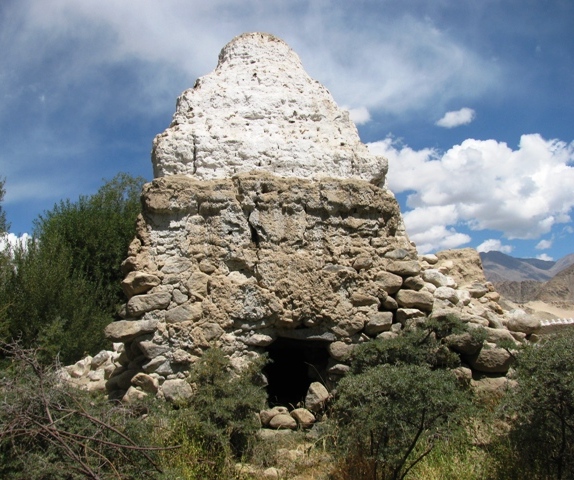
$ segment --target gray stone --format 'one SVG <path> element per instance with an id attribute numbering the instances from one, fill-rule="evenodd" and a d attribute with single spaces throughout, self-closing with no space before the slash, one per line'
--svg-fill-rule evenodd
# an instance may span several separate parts
<path id="1" fill-rule="evenodd" d="M 191 303 L 178 306 L 166 312 L 165 321 L 170 324 L 180 323 L 190 321 L 197 321 L 202 318 L 203 311 L 201 303 Z"/>
<path id="2" fill-rule="evenodd" d="M 298 425 L 302 428 L 309 428 L 315 423 L 316 419 L 312 412 L 304 408 L 297 408 L 290 412 L 290 414 L 296 421 Z"/>
<path id="3" fill-rule="evenodd" d="M 159 320 L 122 320 L 113 322 L 106 326 L 104 333 L 107 339 L 116 342 L 128 342 L 140 335 L 155 331 L 158 321 Z"/>
<path id="4" fill-rule="evenodd" d="M 404 326 L 407 326 L 411 321 L 419 319 L 420 320 L 425 319 L 426 317 L 425 313 L 418 309 L 410 308 L 399 308 L 396 313 L 396 318 L 397 322 L 398 322 Z"/>
<path id="5" fill-rule="evenodd" d="M 393 319 L 393 314 L 390 312 L 377 312 L 369 317 L 369 319 L 364 328 L 366 334 L 370 336 L 375 336 L 382 332 L 390 330 L 392 325 Z"/>
<path id="6" fill-rule="evenodd" d="M 541 324 L 540 320 L 534 317 L 519 311 L 520 312 L 513 312 L 508 320 L 506 324 L 507 328 L 512 331 L 524 333 L 528 335 L 533 333 L 540 329 Z"/>
<path id="7" fill-rule="evenodd" d="M 437 269 L 428 269 L 423 272 L 422 276 L 425 282 L 431 283 L 437 287 L 453 287 L 454 281 L 442 273 Z"/>
<path id="8" fill-rule="evenodd" d="M 180 379 L 173 379 L 171 380 L 166 380 L 161 387 L 161 391 L 164 397 L 168 402 L 176 404 L 184 404 L 192 398 L 194 393 L 192 387 L 186 380 Z"/>
<path id="9" fill-rule="evenodd" d="M 444 339 L 448 347 L 455 351 L 459 353 L 468 355 L 472 355 L 479 351 L 483 344 L 483 341 L 474 336 L 469 332 L 463 332 L 465 333 L 449 335 Z"/>
<path id="10" fill-rule="evenodd" d="M 125 394 L 122 399 L 123 402 L 128 403 L 134 403 L 140 401 L 148 395 L 144 392 L 132 386 L 131 385 Z"/>
<path id="11" fill-rule="evenodd" d="M 209 275 L 200 271 L 195 271 L 190 277 L 186 285 L 187 288 L 190 294 L 194 296 L 200 300 L 204 299 L 207 295 L 207 287 L 209 279 Z"/>
<path id="12" fill-rule="evenodd" d="M 480 283 L 473 283 L 468 289 L 468 290 L 470 294 L 473 298 L 480 298 L 487 294 L 489 291 L 488 287 L 484 284 Z"/>
<path id="13" fill-rule="evenodd" d="M 453 304 L 458 303 L 459 299 L 458 294 L 457 296 L 457 291 L 452 288 L 444 286 L 441 286 L 436 289 L 434 293 L 434 297 L 438 299 L 447 300 Z"/>
<path id="14" fill-rule="evenodd" d="M 345 343 L 340 341 L 336 341 L 329 344 L 328 351 L 331 357 L 336 360 L 339 361 L 347 359 L 351 353 L 353 349 L 353 345 Z"/>
<path id="15" fill-rule="evenodd" d="M 131 380 L 138 372 L 135 370 L 125 370 L 120 373 L 116 375 L 110 377 L 106 384 L 106 388 L 108 391 L 121 390 L 127 391 L 127 390 L 131 385 Z"/>
<path id="16" fill-rule="evenodd" d="M 297 423 L 295 419 L 291 415 L 287 413 L 281 413 L 272 417 L 269 423 L 269 427 L 275 429 L 288 429 L 292 430 L 297 428 Z"/>
<path id="17" fill-rule="evenodd" d="M 306 395 L 305 400 L 305 407 L 312 412 L 317 412 L 323 409 L 327 400 L 330 398 L 329 392 L 327 390 L 320 382 L 313 382 L 310 386 Z"/>
<path id="18" fill-rule="evenodd" d="M 398 291 L 395 298 L 400 307 L 409 308 L 413 308 L 425 311 L 431 311 L 433 306 L 434 298 L 433 294 L 423 291 L 403 290 Z"/>
<path id="19" fill-rule="evenodd" d="M 152 359 L 158 356 L 165 354 L 169 350 L 169 346 L 164 344 L 157 344 L 149 340 L 145 340 L 138 343 L 136 338 L 135 344 L 136 342 L 140 350 L 147 359 Z"/>
<path id="20" fill-rule="evenodd" d="M 363 270 L 365 270 L 371 267 L 373 263 L 372 257 L 367 255 L 362 255 L 358 257 L 357 257 L 353 263 L 353 268 L 358 271 Z"/>
<path id="21" fill-rule="evenodd" d="M 282 414 L 289 414 L 288 408 L 284 407 L 279 406 L 260 411 L 259 416 L 262 426 L 268 426 L 271 419 L 277 415 Z"/>
<path id="22" fill-rule="evenodd" d="M 262 334 L 254 334 L 249 336 L 241 338 L 244 344 L 251 346 L 258 347 L 265 347 L 273 343 L 276 337 L 268 335 Z"/>
<path id="23" fill-rule="evenodd" d="M 506 373 L 513 362 L 513 358 L 507 350 L 497 347 L 493 344 L 487 343 L 485 343 L 478 353 L 472 356 L 468 357 L 468 362 L 473 369 L 485 373 Z"/>
<path id="24" fill-rule="evenodd" d="M 403 283 L 403 278 L 400 276 L 390 272 L 382 271 L 377 273 L 375 281 L 379 286 L 389 294 L 393 294 L 397 292 L 401 287 Z"/>
<path id="25" fill-rule="evenodd" d="M 131 297 L 135 295 L 142 294 L 160 284 L 161 280 L 155 275 L 149 273 L 137 271 L 134 271 L 127 274 L 125 278 L 122 282 L 122 287 L 127 297 Z"/>
<path id="26" fill-rule="evenodd" d="M 379 305 L 379 299 L 376 297 L 358 292 L 354 292 L 350 299 L 354 306 Z"/>
<path id="27" fill-rule="evenodd" d="M 504 328 L 485 328 L 487 336 L 486 341 L 496 344 L 500 342 L 508 342 L 511 344 L 516 344 L 516 342 L 510 331 Z"/>
<path id="28" fill-rule="evenodd" d="M 425 285 L 425 283 L 421 276 L 414 276 L 412 277 L 408 277 L 404 280 L 403 287 L 407 289 L 418 291 L 422 289 Z"/>
<path id="29" fill-rule="evenodd" d="M 427 262 L 429 265 L 433 265 L 437 263 L 438 261 L 438 257 L 434 254 L 425 254 L 422 256 L 422 260 Z"/>
<path id="30" fill-rule="evenodd" d="M 111 352 L 104 350 L 102 350 L 92 358 L 91 363 L 91 369 L 96 369 L 100 367 L 111 359 Z"/>
<path id="31" fill-rule="evenodd" d="M 385 266 L 387 271 L 404 277 L 409 276 L 414 276 L 419 274 L 421 270 L 420 263 L 416 260 L 408 260 L 404 261 L 398 260 L 392 260 L 387 262 Z"/>
<path id="32" fill-rule="evenodd" d="M 159 383 L 157 379 L 149 375 L 140 372 L 134 376 L 131 380 L 131 384 L 134 386 L 139 387 L 145 392 L 150 393 L 155 395 L 157 392 L 159 387 Z"/>
<path id="33" fill-rule="evenodd" d="M 134 317 L 140 316 L 147 312 L 155 310 L 160 310 L 166 308 L 169 304 L 171 300 L 171 294 L 168 292 L 161 292 L 155 293 L 134 296 L 127 302 L 127 310 L 128 314 Z"/>

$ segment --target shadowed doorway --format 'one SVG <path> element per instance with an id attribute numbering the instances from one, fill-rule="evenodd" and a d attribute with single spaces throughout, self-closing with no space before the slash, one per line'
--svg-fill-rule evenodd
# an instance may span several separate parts
<path id="1" fill-rule="evenodd" d="M 271 362 L 266 366 L 264 372 L 268 381 L 267 391 L 269 404 L 273 406 L 279 405 L 296 407 L 299 403 L 304 401 L 309 385 L 315 381 L 325 382 L 327 364 L 329 357 L 326 342 L 298 340 L 284 338 L 280 338 L 266 348 Z"/>

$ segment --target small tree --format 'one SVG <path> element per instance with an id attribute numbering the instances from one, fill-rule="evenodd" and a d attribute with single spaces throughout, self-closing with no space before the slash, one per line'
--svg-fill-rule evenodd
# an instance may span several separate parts
<path id="1" fill-rule="evenodd" d="M 516 363 L 518 387 L 508 393 L 504 403 L 506 418 L 510 423 L 511 427 L 509 438 L 517 459 L 512 468 L 534 478 L 538 475 L 554 479 L 571 478 L 574 473 L 574 348 L 574 332 L 569 332 L 547 337 L 541 343 L 529 346 L 520 351 Z"/>
<path id="2" fill-rule="evenodd" d="M 220 446 L 224 451 L 230 447 L 233 454 L 239 456 L 245 453 L 249 447 L 249 443 L 259 429 L 260 425 L 256 415 L 264 406 L 266 401 L 266 392 L 261 383 L 261 370 L 263 366 L 264 357 L 258 362 L 254 362 L 239 374 L 232 371 L 229 359 L 220 349 L 213 348 L 206 351 L 191 373 L 190 381 L 198 385 L 198 390 L 192 398 L 190 406 L 197 416 L 199 421 L 198 426 L 203 435 L 211 436 Z"/>
<path id="3" fill-rule="evenodd" d="M 463 416 L 469 403 L 465 394 L 458 386 L 454 375 L 447 371 L 431 369 L 425 366 L 411 365 L 384 365 L 368 369 L 363 373 L 346 377 L 340 382 L 334 409 L 334 417 L 337 423 L 339 446 L 345 454 L 344 478 L 401 479 L 432 450 L 437 439 L 448 434 L 463 422 Z"/>
<path id="4" fill-rule="evenodd" d="M 105 346 L 104 327 L 114 319 L 124 298 L 120 285 L 122 276 L 120 266 L 135 235 L 136 218 L 140 210 L 140 192 L 144 180 L 120 174 L 113 179 L 105 183 L 95 195 L 80 197 L 77 202 L 63 201 L 41 216 L 35 223 L 34 239 L 25 247 L 18 247 L 13 250 L 11 265 L 0 287 L 0 313 L 4 311 L 4 337 L 19 338 L 26 347 L 41 346 L 43 359 L 50 361 L 59 352 L 62 362 L 73 362 L 87 352 L 93 354 Z"/>
<path id="5" fill-rule="evenodd" d="M 352 355 L 351 371 L 356 374 L 361 373 L 372 367 L 384 364 L 397 365 L 422 365 L 434 368 L 440 367 L 452 368 L 460 365 L 460 357 L 446 346 L 445 340 L 449 335 L 467 332 L 481 342 L 485 339 L 485 335 L 482 329 L 470 329 L 455 315 L 449 314 L 443 319 L 430 319 L 419 325 L 410 327 L 395 338 L 380 340 L 376 340 L 362 344 L 355 348 Z"/>

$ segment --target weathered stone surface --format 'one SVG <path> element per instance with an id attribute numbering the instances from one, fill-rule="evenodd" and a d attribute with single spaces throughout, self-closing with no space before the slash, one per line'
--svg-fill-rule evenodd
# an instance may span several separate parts
<path id="1" fill-rule="evenodd" d="M 127 274 L 122 283 L 122 287 L 126 295 L 130 298 L 134 295 L 143 294 L 161 283 L 161 280 L 155 275 L 146 272 L 134 271 Z"/>
<path id="2" fill-rule="evenodd" d="M 140 401 L 146 397 L 148 394 L 132 386 L 127 390 L 127 391 L 124 396 L 123 395 L 122 401 L 126 403 L 134 403 Z"/>
<path id="3" fill-rule="evenodd" d="M 290 429 L 292 430 L 297 428 L 297 423 L 295 419 L 290 414 L 286 413 L 280 413 L 280 414 L 273 416 L 269 422 L 269 427 L 275 429 Z"/>
<path id="4" fill-rule="evenodd" d="M 432 284 L 438 287 L 452 287 L 456 284 L 453 279 L 443 274 L 437 269 L 429 269 L 422 272 L 422 277 L 424 281 Z"/>
<path id="5" fill-rule="evenodd" d="M 172 296 L 167 292 L 160 292 L 158 293 L 153 293 L 133 296 L 127 303 L 127 310 L 128 314 L 134 317 L 138 317 L 149 311 L 163 309 L 168 306 Z"/>
<path id="6" fill-rule="evenodd" d="M 376 280 L 387 293 L 392 294 L 396 293 L 401 287 L 403 283 L 403 278 L 399 275 L 383 270 L 377 273 Z"/>
<path id="7" fill-rule="evenodd" d="M 145 357 L 149 359 L 152 359 L 159 356 L 164 354 L 169 351 L 169 346 L 164 344 L 158 344 L 149 340 L 145 340 L 138 343 L 136 338 L 135 344 L 137 342 L 138 347 Z"/>
<path id="8" fill-rule="evenodd" d="M 527 335 L 536 332 L 540 327 L 540 320 L 534 317 L 529 315 L 522 311 L 518 310 L 511 313 L 506 324 L 507 328 L 512 331 L 517 332 L 521 332 L 527 334 Z"/>
<path id="9" fill-rule="evenodd" d="M 329 344 L 328 351 L 331 357 L 337 361 L 346 360 L 351 353 L 353 349 L 353 345 L 344 343 L 345 342 L 337 341 Z"/>
<path id="10" fill-rule="evenodd" d="M 298 425 L 302 428 L 309 428 L 315 423 L 316 419 L 314 415 L 308 410 L 304 408 L 297 408 L 290 412 L 290 414 L 296 421 Z"/>
<path id="11" fill-rule="evenodd" d="M 488 287 L 485 284 L 481 283 L 473 283 L 468 289 L 469 292 L 472 298 L 480 298 L 487 294 L 489 291 Z"/>
<path id="12" fill-rule="evenodd" d="M 465 332 L 461 334 L 448 335 L 445 339 L 446 344 L 453 350 L 459 353 L 467 355 L 472 355 L 479 351 L 483 344 L 483 341 L 476 336 L 472 336 L 470 332 Z"/>
<path id="13" fill-rule="evenodd" d="M 390 312 L 377 312 L 369 317 L 369 319 L 364 328 L 367 335 L 374 336 L 382 332 L 390 330 L 393 320 L 393 314 Z"/>
<path id="14" fill-rule="evenodd" d="M 198 80 L 195 87 L 183 93 L 177 101 L 177 109 L 170 128 L 155 138 L 152 155 L 155 177 L 176 174 L 184 174 L 204 180 L 229 177 L 236 173 L 260 170 L 270 171 L 282 176 L 305 178 L 322 178 L 327 171 L 332 177 L 361 179 L 383 185 L 387 167 L 386 159 L 371 154 L 359 138 L 358 133 L 347 112 L 337 107 L 328 91 L 306 74 L 297 55 L 281 40 L 268 34 L 248 33 L 235 38 L 222 50 L 216 70 Z"/>
<path id="15" fill-rule="evenodd" d="M 263 410 L 259 413 L 259 417 L 262 425 L 267 426 L 273 417 L 280 414 L 289 414 L 288 408 L 284 407 L 278 406 L 267 410 Z"/>
<path id="16" fill-rule="evenodd" d="M 516 343 L 515 339 L 512 335 L 510 331 L 505 328 L 485 328 L 484 330 L 487 336 L 486 339 L 489 342 L 496 344 L 500 342 L 506 342 L 511 345 Z"/>
<path id="17" fill-rule="evenodd" d="M 309 411 L 314 412 L 318 412 L 324 407 L 326 402 L 330 397 L 329 393 L 325 387 L 319 382 L 313 382 L 310 386 L 306 395 L 305 400 L 305 406 Z"/>
<path id="18" fill-rule="evenodd" d="M 454 280 L 459 287 L 467 286 L 475 282 L 480 283 L 486 283 L 486 279 L 482 267 L 482 263 L 479 254 L 475 249 L 468 248 L 462 249 L 440 251 L 436 254 L 439 260 L 435 266 L 440 271 L 444 266 L 444 271 L 440 272 L 446 274 Z"/>
<path id="19" fill-rule="evenodd" d="M 477 393 L 486 393 L 490 394 L 495 393 L 501 394 L 510 389 L 516 388 L 517 382 L 504 376 L 483 376 L 471 380 L 471 386 Z"/>
<path id="20" fill-rule="evenodd" d="M 485 342 L 483 346 L 478 353 L 472 356 L 468 357 L 468 362 L 473 369 L 485 373 L 506 373 L 509 369 L 513 361 L 513 358 L 507 350 L 497 347 L 493 344 Z"/>
<path id="21" fill-rule="evenodd" d="M 472 377 L 472 370 L 468 368 L 464 367 L 460 367 L 454 368 L 452 371 L 460 384 L 466 387 L 471 385 Z"/>
<path id="22" fill-rule="evenodd" d="M 159 383 L 157 379 L 148 375 L 144 373 L 138 373 L 131 379 L 131 383 L 133 386 L 140 387 L 142 391 L 156 395 L 159 387 Z"/>
<path id="23" fill-rule="evenodd" d="M 129 369 L 131 370 L 119 370 L 121 373 L 116 374 L 115 376 L 111 376 L 108 380 L 106 384 L 106 388 L 108 391 L 121 390 L 126 391 L 131 385 L 131 379 L 139 372 Z"/>
<path id="24" fill-rule="evenodd" d="M 91 359 L 90 367 L 93 371 L 94 370 L 100 367 L 107 362 L 110 361 L 112 355 L 110 351 L 102 350 Z"/>
<path id="25" fill-rule="evenodd" d="M 167 380 L 163 383 L 161 387 L 161 391 L 164 397 L 168 402 L 176 404 L 181 404 L 187 402 L 193 395 L 193 390 L 190 384 L 186 381 L 182 379 L 174 379 L 172 380 Z"/>
<path id="26" fill-rule="evenodd" d="M 106 338 L 114 342 L 127 342 L 142 334 L 154 332 L 156 329 L 158 321 L 156 320 L 122 320 L 113 322 L 106 326 L 104 333 Z"/>
<path id="27" fill-rule="evenodd" d="M 431 311 L 433 306 L 434 298 L 433 294 L 423 291 L 404 290 L 400 290 L 396 296 L 396 300 L 399 306 L 406 308 L 414 308 L 419 309 L 425 311 Z"/>
<path id="28" fill-rule="evenodd" d="M 419 274 L 421 270 L 420 263 L 416 260 L 407 260 L 403 261 L 399 260 L 386 261 L 385 266 L 387 271 L 404 277 L 409 276 L 414 276 Z"/>
<path id="29" fill-rule="evenodd" d="M 396 320 L 404 326 L 408 326 L 407 325 L 409 321 L 413 321 L 417 319 L 423 319 L 426 317 L 425 313 L 418 309 L 412 308 L 399 308 L 396 313 Z"/>
<path id="30" fill-rule="evenodd" d="M 452 288 L 444 286 L 441 286 L 434 291 L 434 297 L 438 299 L 447 300 L 454 304 L 458 303 L 459 299 L 458 295 L 456 290 Z"/>
<path id="31" fill-rule="evenodd" d="M 196 321 L 202 317 L 203 313 L 203 309 L 201 303 L 188 303 L 190 304 L 181 305 L 172 309 L 167 311 L 165 317 L 165 321 L 170 324 L 185 322 Z"/>

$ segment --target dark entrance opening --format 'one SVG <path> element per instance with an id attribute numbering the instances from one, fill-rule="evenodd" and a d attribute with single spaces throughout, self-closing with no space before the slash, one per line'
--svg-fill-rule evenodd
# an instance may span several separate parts
<path id="1" fill-rule="evenodd" d="M 290 406 L 294 407 L 304 400 L 306 394 L 310 384 L 315 381 L 325 382 L 327 364 L 329 357 L 326 343 L 322 342 L 279 338 L 266 349 L 271 361 L 265 368 L 264 372 L 268 381 L 267 391 L 269 404 L 273 406 Z"/>

